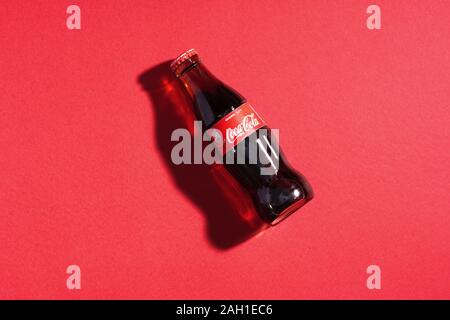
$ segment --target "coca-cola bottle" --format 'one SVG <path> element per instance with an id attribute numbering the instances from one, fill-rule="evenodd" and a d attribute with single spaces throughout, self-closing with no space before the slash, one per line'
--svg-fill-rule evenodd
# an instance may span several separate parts
<path id="1" fill-rule="evenodd" d="M 200 60 L 198 54 L 194 49 L 190 49 L 174 60 L 170 66 L 192 100 L 193 110 L 197 119 L 202 121 L 203 127 L 207 129 L 213 128 L 218 130 L 222 133 L 224 142 L 223 162 L 226 169 L 251 197 L 254 207 L 263 221 L 272 225 L 276 224 L 291 214 L 313 198 L 313 193 L 309 184 L 303 176 L 289 165 L 278 146 L 278 139 L 265 124 L 261 118 L 243 96 L 215 77 Z M 261 172 L 269 167 L 274 167 L 272 171 Z M 255 159 L 254 150 L 258 151 Z M 229 159 L 235 159 L 231 164 Z"/>

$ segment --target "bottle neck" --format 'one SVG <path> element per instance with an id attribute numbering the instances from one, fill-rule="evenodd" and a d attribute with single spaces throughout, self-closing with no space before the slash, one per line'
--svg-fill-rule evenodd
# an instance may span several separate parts
<path id="1" fill-rule="evenodd" d="M 198 120 L 202 120 L 205 125 L 209 127 L 233 110 L 241 105 L 245 102 L 245 98 L 233 89 L 226 85 L 212 74 L 203 64 L 195 51 L 189 50 L 173 62 L 171 66 L 172 70 L 182 83 L 193 102 L 193 108 Z"/>
<path id="2" fill-rule="evenodd" d="M 181 80 L 189 95 L 193 99 L 195 99 L 199 92 L 212 92 L 216 91 L 218 87 L 222 85 L 221 81 L 216 78 L 200 61 L 199 61 L 189 66 L 180 74 L 179 79 Z"/>

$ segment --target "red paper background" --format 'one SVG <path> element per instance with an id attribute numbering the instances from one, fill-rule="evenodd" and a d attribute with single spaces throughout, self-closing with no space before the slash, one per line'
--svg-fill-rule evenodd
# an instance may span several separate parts
<path id="1" fill-rule="evenodd" d="M 450 133 L 449 99 L 450 42 L 449 1 L 375 1 L 382 9 L 382 30 L 367 30 L 366 23 L 368 1 L 121 1 L 82 1 L 73 2 L 81 7 L 82 30 L 67 30 L 66 23 L 68 1 L 3 1 L 0 12 L 0 95 L 0 298 L 206 298 L 291 299 L 316 298 L 450 298 Z M 161 139 L 154 103 L 138 82 L 138 76 L 155 65 L 172 58 L 190 47 L 196 47 L 207 66 L 220 78 L 244 94 L 272 128 L 280 128 L 281 144 L 291 163 L 307 176 L 315 191 L 315 199 L 283 223 L 256 238 L 226 249 L 217 246 L 208 219 L 196 203 L 176 184 L 158 145 Z M 73 263 L 81 267 L 82 290 L 67 290 L 65 268 Z M 382 290 L 366 289 L 366 268 L 373 263 L 382 269 Z M 186 184 L 196 189 L 196 179 Z"/>

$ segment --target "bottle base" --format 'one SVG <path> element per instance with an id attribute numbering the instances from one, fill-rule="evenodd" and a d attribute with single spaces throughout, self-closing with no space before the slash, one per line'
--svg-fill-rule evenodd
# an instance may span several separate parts
<path id="1" fill-rule="evenodd" d="M 269 225 L 274 226 L 284 220 L 296 211 L 305 205 L 310 199 L 304 198 L 293 203 L 279 214 L 279 216 L 273 220 Z"/>

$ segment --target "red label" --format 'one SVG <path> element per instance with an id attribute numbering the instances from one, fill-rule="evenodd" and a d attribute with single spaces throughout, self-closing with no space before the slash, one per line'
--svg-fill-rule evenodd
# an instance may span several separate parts
<path id="1" fill-rule="evenodd" d="M 225 153 L 226 153 L 233 148 L 247 137 L 265 125 L 264 120 L 260 117 L 249 103 L 244 103 L 236 109 L 231 112 L 211 127 L 218 130 L 221 132 L 225 146 Z"/>

